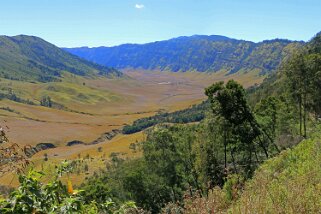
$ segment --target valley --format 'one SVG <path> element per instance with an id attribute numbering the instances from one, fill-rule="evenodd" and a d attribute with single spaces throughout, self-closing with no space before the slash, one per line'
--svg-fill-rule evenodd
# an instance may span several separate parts
<path id="1" fill-rule="evenodd" d="M 204 91 L 204 87 L 214 82 L 222 80 L 226 80 L 234 78 L 241 82 L 246 86 L 250 86 L 263 80 L 263 76 L 247 75 L 231 75 L 227 76 L 223 73 L 210 74 L 202 73 L 183 73 L 127 71 L 125 73 L 131 78 L 125 79 L 103 79 L 93 80 L 83 79 L 78 83 L 56 83 L 32 84 L 17 82 L 13 82 L 9 83 L 15 92 L 21 90 L 21 94 L 25 93 L 24 97 L 29 98 L 40 99 L 40 94 L 44 93 L 50 96 L 56 102 L 68 108 L 70 110 L 62 110 L 14 102 L 9 100 L 1 100 L 0 110 L 2 119 L 9 128 L 14 126 L 14 130 L 9 130 L 8 135 L 11 140 L 20 144 L 30 144 L 32 145 L 43 142 L 47 142 L 62 145 L 72 140 L 79 140 L 88 142 L 98 137 L 101 133 L 121 128 L 125 124 L 129 124 L 135 119 L 152 115 L 160 110 L 171 111 L 179 110 L 200 102 L 205 98 Z M 85 96 L 90 96 L 90 93 L 95 93 L 94 97 L 83 102 L 74 98 L 81 93 Z M 68 93 L 67 86 L 77 88 L 77 92 Z M 47 91 L 48 86 L 55 87 L 60 91 Z M 169 84 L 158 84 L 163 82 L 169 82 Z M 84 87 L 81 82 L 86 82 Z M 28 133 L 25 132 L 26 128 L 28 128 Z M 28 134 L 23 136 L 21 133 Z"/>
<path id="2" fill-rule="evenodd" d="M 38 166 L 44 163 L 42 155 L 47 154 L 51 163 L 58 163 L 66 159 L 76 159 L 79 155 L 84 156 L 88 154 L 93 157 L 101 158 L 102 153 L 97 152 L 97 147 L 102 147 L 107 158 L 113 152 L 126 153 L 126 157 L 133 153 L 129 149 L 130 144 L 143 139 L 141 133 L 130 135 L 119 134 L 114 138 L 95 145 L 87 146 L 83 145 L 65 146 L 68 142 L 76 140 L 86 143 L 90 143 L 98 138 L 104 133 L 114 130 L 121 130 L 124 125 L 130 124 L 137 119 L 154 115 L 161 110 L 170 112 L 184 109 L 205 99 L 204 88 L 214 82 L 223 80 L 234 79 L 238 80 L 246 87 L 260 83 L 264 77 L 253 73 L 227 75 L 223 72 L 216 73 L 180 72 L 176 73 L 155 71 L 125 70 L 126 78 L 112 79 L 104 78 L 92 79 L 80 77 L 66 78 L 61 82 L 37 83 L 31 83 L 2 79 L 2 87 L 9 85 L 18 96 L 35 102 L 45 95 L 49 95 L 54 102 L 66 107 L 66 109 L 58 109 L 20 103 L 5 99 L 0 101 L 0 119 L 11 142 L 24 146 L 28 145 L 35 146 L 41 143 L 52 143 L 56 148 L 46 150 L 36 153 L 31 159 Z M 11 177 L 3 176 L 0 180 L 5 185 L 18 183 L 12 181 Z M 79 99 L 79 94 L 83 95 L 85 99 Z M 96 171 L 95 166 L 90 172 Z M 78 179 L 79 183 L 83 181 Z"/>
<path id="3" fill-rule="evenodd" d="M 218 213 L 239 214 L 262 213 L 321 213 L 321 62 L 320 1 L 198 1 L 81 1 L 31 1 L 2 1 L 0 10 L 0 214 L 201 214 Z"/>

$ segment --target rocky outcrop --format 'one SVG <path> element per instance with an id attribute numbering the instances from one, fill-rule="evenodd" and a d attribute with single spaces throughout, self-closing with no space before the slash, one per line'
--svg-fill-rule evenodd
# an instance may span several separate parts
<path id="1" fill-rule="evenodd" d="M 117 134 L 121 133 L 121 130 L 116 129 L 112 130 L 113 131 L 103 133 L 100 137 L 93 141 L 89 143 L 88 144 L 88 145 L 92 145 L 101 143 L 107 140 L 110 140 L 114 138 Z"/>
<path id="2" fill-rule="evenodd" d="M 88 143 L 84 143 L 84 142 L 78 140 L 74 140 L 67 143 L 66 146 L 84 145 L 93 145 L 105 142 L 105 141 L 113 139 L 116 135 L 122 132 L 121 130 L 116 129 L 112 130 L 113 131 L 103 133 L 100 137 L 93 141 Z"/>
<path id="3" fill-rule="evenodd" d="M 51 149 L 52 148 L 56 148 L 56 146 L 54 144 L 50 143 L 41 143 L 37 144 L 37 145 L 33 147 L 27 148 L 25 152 L 27 156 L 27 157 L 31 157 L 32 156 L 38 152 L 42 151 L 43 150 Z"/>

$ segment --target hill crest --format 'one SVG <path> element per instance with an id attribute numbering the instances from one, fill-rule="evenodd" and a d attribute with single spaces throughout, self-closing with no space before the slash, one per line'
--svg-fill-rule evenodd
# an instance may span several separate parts
<path id="1" fill-rule="evenodd" d="M 76 75 L 88 77 L 101 76 L 105 76 L 109 77 L 116 76 L 123 76 L 120 72 L 115 69 L 93 63 L 73 55 L 40 38 L 35 36 L 19 35 L 15 36 L 0 36 L 0 77 L 14 80 L 44 82 L 55 81 L 59 81 L 65 71 Z"/>

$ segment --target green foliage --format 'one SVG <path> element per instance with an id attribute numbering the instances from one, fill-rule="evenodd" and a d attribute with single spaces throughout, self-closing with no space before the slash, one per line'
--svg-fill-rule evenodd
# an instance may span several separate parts
<path id="1" fill-rule="evenodd" d="M 0 213 L 35 213 L 39 214 L 44 213 L 85 213 L 83 214 L 91 213 L 95 214 L 102 213 L 125 213 L 127 209 L 136 208 L 135 203 L 131 202 L 127 202 L 122 205 L 118 205 L 109 199 L 99 204 L 94 201 L 86 201 L 82 195 L 83 191 L 73 191 L 71 186 L 66 187 L 59 178 L 64 174 L 70 172 L 72 166 L 67 162 L 63 162 L 62 165 L 57 168 L 56 176 L 54 176 L 53 180 L 46 184 L 40 183 L 40 177 L 45 174 L 31 170 L 27 175 L 19 174 L 19 179 L 20 185 L 17 190 L 12 192 L 7 200 L 0 200 Z"/>
<path id="2" fill-rule="evenodd" d="M 295 116 L 294 118 L 295 111 L 294 106 L 290 103 L 282 96 L 279 98 L 273 96 L 269 96 L 263 99 L 255 105 L 255 115 L 258 122 L 263 130 L 270 136 L 274 139 L 278 137 L 283 134 L 291 134 L 295 133 Z"/>
<path id="3" fill-rule="evenodd" d="M 321 53 L 318 47 L 319 43 L 318 43 L 320 35 L 313 38 L 309 44 L 300 50 L 295 53 L 292 58 L 285 62 L 283 69 L 285 70 L 285 74 L 287 78 L 288 90 L 290 94 L 293 99 L 297 104 L 298 113 L 298 117 L 300 122 L 300 135 L 306 138 L 307 134 L 307 124 L 309 117 L 308 113 L 313 113 L 316 119 L 321 115 L 320 100 L 318 97 L 321 92 L 320 82 L 321 78 Z"/>
<path id="4" fill-rule="evenodd" d="M 197 173 L 200 185 L 202 186 L 203 192 L 207 193 L 206 192 L 216 186 L 222 187 L 224 183 L 225 169 L 225 153 L 223 141 L 224 136 L 222 128 L 219 124 L 221 123 L 220 118 L 215 118 L 210 112 L 209 115 L 199 126 L 198 129 L 194 131 L 195 138 L 195 142 L 193 142 L 193 150 L 196 155 L 195 160 L 195 169 Z"/>
<path id="5" fill-rule="evenodd" d="M 245 189 L 240 199 L 230 210 L 232 213 L 243 213 L 246 209 L 248 213 L 260 213 L 263 211 L 269 213 L 319 213 L 321 206 L 320 200 L 321 196 L 321 171 L 320 167 L 321 155 L 320 135 L 316 134 L 312 138 L 301 143 L 295 148 L 286 150 L 276 157 L 263 164 L 257 171 L 253 179 L 245 185 Z"/>
<path id="6" fill-rule="evenodd" d="M 216 187 L 211 190 L 206 197 L 194 196 L 196 197 L 185 197 L 181 204 L 173 203 L 167 204 L 162 213 L 184 213 L 188 214 L 199 213 L 273 213 L 319 213 L 321 208 L 320 197 L 321 199 L 321 175 L 320 162 L 321 158 L 320 131 L 320 127 L 313 131 L 317 132 L 308 140 L 301 142 L 301 144 L 293 148 L 283 151 L 277 156 L 268 160 L 257 169 L 253 178 L 245 182 L 243 178 L 236 174 L 229 175 L 225 183 L 223 188 Z"/>
<path id="7" fill-rule="evenodd" d="M 232 174 L 228 176 L 226 181 L 223 187 L 223 191 L 225 192 L 226 200 L 230 202 L 236 200 L 238 197 L 240 193 L 239 191 L 240 191 L 244 182 L 244 178 L 240 177 L 240 175 L 236 174 Z"/>
<path id="8" fill-rule="evenodd" d="M 316 120 L 320 114 L 320 99 L 318 99 L 321 91 L 320 84 L 321 55 L 320 40 L 321 35 L 319 33 L 308 43 L 304 46 L 292 49 L 282 63 L 278 73 L 272 75 L 268 78 L 259 87 L 253 87 L 248 90 L 249 99 L 252 106 L 259 102 L 270 95 L 277 97 L 283 104 L 288 106 L 288 115 L 292 125 L 297 123 L 300 125 L 297 129 L 300 136 L 306 137 L 308 133 L 308 128 L 307 130 L 308 123 L 311 119 L 309 115 L 313 114 Z M 291 127 L 291 134 L 297 134 L 293 127 Z"/>
<path id="9" fill-rule="evenodd" d="M 107 172 L 102 174 L 99 178 L 92 178 L 82 187 L 85 191 L 86 197 L 91 200 L 101 201 L 109 197 L 116 201 L 125 201 L 129 199 L 134 200 L 139 206 L 144 208 L 153 212 L 157 212 L 161 209 L 163 205 L 170 201 L 174 202 L 180 200 L 184 192 L 188 188 L 200 188 L 198 182 L 197 174 L 194 168 L 195 159 L 195 155 L 193 151 L 192 144 L 194 138 L 192 134 L 193 127 L 175 126 L 165 128 L 163 127 L 157 127 L 158 130 L 151 133 L 143 144 L 143 158 L 129 161 L 122 161 L 115 159 L 112 165 L 108 167 Z"/>
<path id="10" fill-rule="evenodd" d="M 19 177 L 20 187 L 11 194 L 9 199 L 1 204 L 1 211 L 4 213 L 69 213 L 79 211 L 81 206 L 81 202 L 80 198 L 76 195 L 74 196 L 70 196 L 65 186 L 61 182 L 56 179 L 54 181 L 44 185 L 39 181 L 40 176 L 44 174 L 38 172 L 32 171 L 27 175 L 20 175 Z"/>
<path id="11" fill-rule="evenodd" d="M 173 202 L 174 202 L 180 199 L 186 187 L 195 188 L 201 191 L 198 181 L 198 176 L 194 167 L 196 155 L 193 150 L 193 142 L 196 138 L 191 134 L 194 130 L 193 127 L 177 127 L 173 126 L 166 128 L 162 128 L 148 135 L 146 142 L 143 143 L 144 158 L 148 166 L 152 168 L 155 173 L 163 178 L 166 185 L 170 187 L 172 193 L 171 197 Z"/>
<path id="12" fill-rule="evenodd" d="M 309 76 L 308 89 L 308 103 L 306 108 L 314 113 L 315 117 L 318 118 L 321 114 L 321 102 L 318 96 L 319 96 L 321 92 L 321 88 L 320 84 L 321 80 L 321 51 L 320 53 L 316 53 L 308 54 L 305 58 L 306 69 Z"/>
<path id="13" fill-rule="evenodd" d="M 257 121 L 246 100 L 244 88 L 239 84 L 233 80 L 229 80 L 225 86 L 223 82 L 218 82 L 207 88 L 205 92 L 211 101 L 213 113 L 223 118 L 222 126 L 224 126 L 224 137 L 223 141 L 225 148 L 225 157 L 227 150 L 230 151 L 232 158 L 235 172 L 238 173 L 234 159 L 235 152 L 244 152 L 244 158 L 243 162 L 246 166 L 245 170 L 246 176 L 251 176 L 254 169 L 253 160 L 255 156 L 257 162 L 259 161 L 258 156 L 258 151 L 260 147 L 264 152 L 267 158 L 269 157 L 269 144 L 274 144 L 274 139 L 263 129 Z M 262 140 L 264 136 L 268 139 L 266 141 Z M 276 111 L 274 116 L 276 117 Z"/>

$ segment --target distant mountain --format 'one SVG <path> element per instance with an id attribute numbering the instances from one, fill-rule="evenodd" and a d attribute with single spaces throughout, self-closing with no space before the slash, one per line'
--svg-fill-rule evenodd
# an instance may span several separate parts
<path id="1" fill-rule="evenodd" d="M 31 36 L 20 35 L 11 37 L 5 36 L 0 36 L 0 77 L 11 79 L 27 81 L 37 81 L 41 82 L 58 81 L 64 72 L 68 72 L 77 75 L 91 77 L 101 75 L 110 77 L 113 76 L 121 76 L 122 74 L 114 68 L 110 68 L 87 61 L 71 54 L 47 42 L 40 38 Z"/>
<path id="2" fill-rule="evenodd" d="M 268 73 L 276 70 L 282 59 L 289 51 L 297 46 L 302 45 L 302 42 L 295 42 L 287 40 L 279 39 L 272 40 L 256 43 L 248 41 L 232 39 L 227 37 L 214 35 L 210 36 L 195 35 L 190 37 L 180 37 L 168 40 L 139 45 L 140 44 L 128 44 L 112 47 L 104 47 L 90 48 L 86 47 L 74 48 L 64 48 L 69 52 L 83 58 L 96 63 L 107 66 L 111 66 L 120 69 L 131 68 L 153 70 L 184 71 L 215 72 L 223 70 L 233 73 L 240 71 L 258 71 L 262 73 Z"/>

